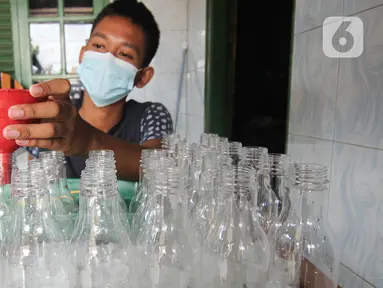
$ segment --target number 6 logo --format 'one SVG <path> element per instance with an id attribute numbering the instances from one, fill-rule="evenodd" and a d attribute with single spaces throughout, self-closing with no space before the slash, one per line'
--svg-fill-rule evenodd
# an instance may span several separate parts
<path id="1" fill-rule="evenodd" d="M 332 58 L 357 58 L 362 55 L 364 48 L 364 27 L 363 23 L 361 19 L 357 17 L 329 17 L 325 19 L 323 26 L 323 51 L 326 56 Z"/>

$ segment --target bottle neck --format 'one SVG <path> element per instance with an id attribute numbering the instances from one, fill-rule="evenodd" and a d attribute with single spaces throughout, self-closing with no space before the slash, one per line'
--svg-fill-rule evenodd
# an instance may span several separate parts
<path id="1" fill-rule="evenodd" d="M 294 167 L 293 188 L 294 194 L 301 194 L 301 199 L 300 214 L 304 223 L 310 226 L 317 224 L 323 219 L 323 211 L 324 199 L 328 190 L 327 169 L 324 165 L 310 164 L 295 164 Z"/>
<path id="2" fill-rule="evenodd" d="M 88 196 L 82 195 L 80 196 L 79 207 L 79 225 L 90 228 L 96 226 L 100 227 L 107 226 L 109 230 L 112 225 L 117 225 L 121 224 L 123 220 L 120 217 L 118 203 L 118 194 L 113 194 L 115 195 L 102 196 L 86 195 Z"/>
<path id="3" fill-rule="evenodd" d="M 41 217 L 40 221 L 44 218 L 49 218 L 51 214 L 50 199 L 48 193 L 39 193 L 33 196 L 25 197 L 18 195 L 14 195 L 15 203 L 15 214 L 19 215 L 18 219 L 20 219 L 20 215 L 23 219 L 28 219 L 32 217 Z"/>
<path id="4" fill-rule="evenodd" d="M 241 165 L 254 169 L 261 172 L 267 167 L 268 157 L 268 152 L 267 148 L 259 147 L 244 147 L 243 150 L 241 161 Z"/>

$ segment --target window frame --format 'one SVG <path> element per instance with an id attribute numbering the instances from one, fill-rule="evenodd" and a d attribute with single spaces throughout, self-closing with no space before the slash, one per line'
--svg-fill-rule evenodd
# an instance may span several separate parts
<path id="1" fill-rule="evenodd" d="M 57 16 L 29 16 L 29 0 L 12 0 L 11 4 L 12 23 L 13 37 L 15 78 L 25 87 L 29 87 L 33 81 L 42 81 L 60 78 L 69 79 L 78 79 L 78 75 L 67 73 L 66 68 L 65 25 L 63 24 L 68 23 L 74 23 L 78 22 L 89 23 L 93 22 L 96 16 L 110 1 L 108 0 L 93 0 L 93 14 L 85 15 L 64 15 L 64 0 L 57 0 L 58 4 L 58 12 Z M 60 31 L 60 43 L 61 65 L 61 73 L 56 75 L 33 75 L 32 72 L 30 36 L 30 30 L 29 25 L 32 23 L 54 23 L 59 23 Z"/>

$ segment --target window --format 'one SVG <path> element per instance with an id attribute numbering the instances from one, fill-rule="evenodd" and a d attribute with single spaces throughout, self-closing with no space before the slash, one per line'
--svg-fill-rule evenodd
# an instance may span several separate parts
<path id="1" fill-rule="evenodd" d="M 72 92 L 72 97 L 77 99 L 83 90 L 77 76 L 76 71 L 78 65 L 80 49 L 85 45 L 90 33 L 94 18 L 109 1 L 107 0 L 11 0 L 13 14 L 12 17 L 13 31 L 18 34 L 14 36 L 15 64 L 16 77 L 25 87 L 29 87 L 33 83 L 58 78 L 63 78 L 68 79 L 73 83 Z"/>

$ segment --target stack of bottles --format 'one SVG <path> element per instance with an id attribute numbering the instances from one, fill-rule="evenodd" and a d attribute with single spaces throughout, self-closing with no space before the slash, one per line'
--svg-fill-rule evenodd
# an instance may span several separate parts
<path id="1" fill-rule="evenodd" d="M 285 288 L 292 287 L 336 288 L 338 283 L 339 256 L 334 237 L 325 220 L 323 204 L 328 189 L 327 170 L 324 165 L 293 163 L 288 155 L 269 153 L 264 147 L 244 147 L 239 143 L 211 134 L 203 134 L 199 143 L 190 144 L 176 135 L 165 136 L 160 150 L 143 150 L 140 164 L 138 190 L 127 208 L 118 191 L 115 159 L 112 151 L 91 151 L 81 176 L 81 190 L 79 203 L 74 202 L 66 184 L 64 155 L 59 152 L 45 152 L 39 160 L 32 160 L 27 167 L 13 167 L 11 197 L 4 196 L 4 185 L 0 185 L 0 246 L 1 256 L 0 287 L 10 287 L 131 288 Z M 127 213 L 135 213 L 129 223 Z"/>

